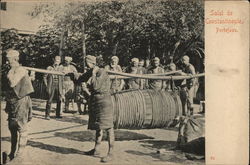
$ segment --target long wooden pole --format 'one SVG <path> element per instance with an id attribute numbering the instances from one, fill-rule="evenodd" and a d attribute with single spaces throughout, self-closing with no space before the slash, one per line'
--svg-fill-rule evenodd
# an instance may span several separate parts
<path id="1" fill-rule="evenodd" d="M 64 76 L 65 74 L 61 72 L 56 71 L 52 71 L 48 70 L 35 68 L 27 67 L 24 66 L 22 67 L 28 70 L 42 73 L 51 74 Z"/>
<path id="2" fill-rule="evenodd" d="M 111 78 L 118 78 L 123 79 L 127 77 L 134 78 L 150 79 L 159 80 L 170 80 L 170 79 L 174 80 L 178 80 L 194 78 L 199 77 L 205 76 L 205 73 L 198 74 L 194 75 L 178 76 L 153 76 L 149 74 L 139 75 L 141 74 L 134 74 L 126 73 L 111 71 L 106 71 L 109 73 L 115 74 L 119 76 L 111 75 L 110 74 Z M 42 73 L 51 74 L 60 75 L 64 76 L 65 74 L 61 72 L 56 71 L 52 71 L 41 69 L 36 68 L 24 67 L 24 68 L 28 70 Z"/>
<path id="3" fill-rule="evenodd" d="M 170 79 L 174 80 L 178 80 L 187 79 L 199 77 L 205 76 L 205 73 L 198 74 L 194 75 L 176 76 L 154 76 L 145 74 L 139 75 L 141 74 L 136 74 L 126 73 L 120 72 L 110 71 L 106 71 L 109 73 L 118 75 L 123 76 L 135 78 L 149 79 L 160 80 L 170 80 Z"/>

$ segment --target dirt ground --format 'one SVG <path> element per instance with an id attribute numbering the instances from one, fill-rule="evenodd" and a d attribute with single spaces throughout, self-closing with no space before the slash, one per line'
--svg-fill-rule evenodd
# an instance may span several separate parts
<path id="1" fill-rule="evenodd" d="M 52 165 L 61 164 L 65 165 L 96 164 L 104 164 L 100 162 L 100 158 L 84 155 L 84 151 L 87 151 L 93 148 L 94 144 L 94 132 L 87 129 L 88 115 L 78 115 L 75 110 L 70 113 L 63 113 L 63 119 L 54 119 L 55 114 L 53 109 L 51 116 L 51 120 L 44 120 L 45 102 L 46 101 L 42 100 L 33 99 L 33 118 L 29 125 L 29 137 L 26 156 L 19 164 L 46 165 Z M 204 160 L 191 161 L 186 159 L 185 154 L 179 151 L 170 150 L 175 147 L 177 136 L 177 128 L 169 129 L 165 128 L 163 129 L 150 129 L 136 130 L 120 129 L 115 131 L 115 136 L 116 140 L 115 145 L 115 156 L 113 161 L 105 164 L 185 164 L 205 164 Z M 1 151 L 10 151 L 10 134 L 7 125 L 7 114 L 3 111 L 3 107 L 5 107 L 5 103 L 1 102 Z M 102 156 L 107 155 L 108 145 L 107 141 L 104 141 L 101 146 L 102 150 Z M 156 153 L 160 149 L 165 149 L 166 151 L 162 154 Z M 195 111 L 199 110 L 197 105 Z"/>

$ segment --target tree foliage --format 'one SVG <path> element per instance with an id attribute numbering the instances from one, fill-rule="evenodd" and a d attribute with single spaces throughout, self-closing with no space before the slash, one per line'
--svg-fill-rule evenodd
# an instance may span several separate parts
<path id="1" fill-rule="evenodd" d="M 83 24 L 85 28 L 84 33 L 86 40 L 86 52 L 99 57 L 104 60 L 104 64 L 113 55 L 117 55 L 120 59 L 121 65 L 128 65 L 128 62 L 131 57 L 145 58 L 160 57 L 163 63 L 168 63 L 170 58 L 173 57 L 174 61 L 178 62 L 179 58 L 185 54 L 192 55 L 197 55 L 204 59 L 204 44 L 203 31 L 204 25 L 203 21 L 204 17 L 204 5 L 202 0 L 140 0 L 118 0 L 114 1 L 103 1 L 69 2 L 65 3 L 59 2 L 42 2 L 35 7 L 33 11 L 29 13 L 34 19 L 38 16 L 44 17 L 44 25 L 42 25 L 36 35 L 21 37 L 12 31 L 3 32 L 2 36 L 7 37 L 2 40 L 2 44 L 3 51 L 11 47 L 14 47 L 21 51 L 25 59 L 26 65 L 42 68 L 47 67 L 43 64 L 50 64 L 51 60 L 54 56 L 59 54 L 60 44 L 63 36 L 64 44 L 62 50 L 64 56 L 72 56 L 74 61 L 80 68 L 83 61 L 82 50 L 82 41 L 83 35 L 82 28 Z"/>

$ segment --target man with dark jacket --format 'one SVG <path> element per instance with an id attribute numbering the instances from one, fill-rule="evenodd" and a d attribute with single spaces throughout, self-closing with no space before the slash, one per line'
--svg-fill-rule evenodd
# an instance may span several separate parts
<path id="1" fill-rule="evenodd" d="M 49 120 L 50 118 L 51 105 L 54 97 L 55 96 L 57 101 L 56 114 L 56 118 L 61 118 L 61 102 L 64 101 L 65 95 L 64 97 L 63 82 L 63 76 L 61 76 L 53 74 L 45 74 L 44 77 L 44 83 L 45 83 L 48 95 L 48 99 L 47 101 L 45 114 L 45 118 Z M 55 56 L 54 63 L 53 65 L 48 67 L 46 70 L 63 72 L 63 66 L 59 64 L 61 63 L 61 57 L 59 56 Z"/>

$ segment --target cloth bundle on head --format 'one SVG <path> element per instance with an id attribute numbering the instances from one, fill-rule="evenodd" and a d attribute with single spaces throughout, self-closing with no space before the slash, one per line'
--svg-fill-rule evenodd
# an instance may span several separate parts
<path id="1" fill-rule="evenodd" d="M 12 49 L 7 52 L 7 56 L 5 56 L 9 58 L 10 57 L 18 57 L 19 56 L 19 52 L 15 50 Z"/>
<path id="2" fill-rule="evenodd" d="M 91 55 L 87 55 L 85 60 L 87 60 L 85 61 L 91 63 L 96 64 L 96 57 Z"/>
<path id="3" fill-rule="evenodd" d="M 66 56 L 65 57 L 65 61 L 67 61 L 71 62 L 72 61 L 72 57 Z"/>

